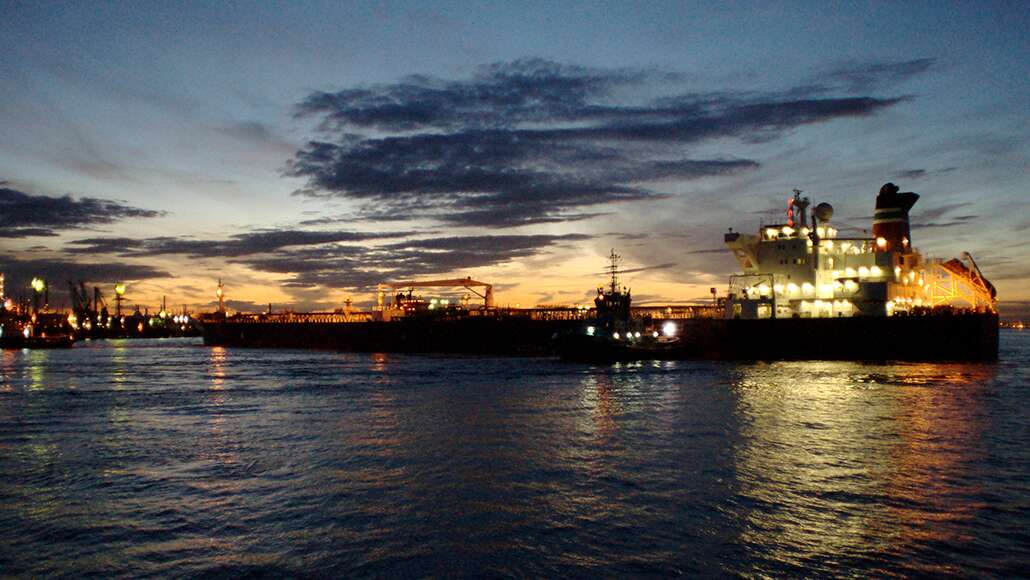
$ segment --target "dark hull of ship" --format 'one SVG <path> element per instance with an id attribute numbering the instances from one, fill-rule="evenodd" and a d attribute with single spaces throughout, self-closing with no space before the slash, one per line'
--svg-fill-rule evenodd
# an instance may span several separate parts
<path id="1" fill-rule="evenodd" d="M 455 353 L 539 356 L 553 355 L 582 360 L 683 359 L 762 360 L 992 361 L 998 358 L 998 318 L 996 314 L 947 314 L 927 316 L 763 319 L 693 319 L 677 321 L 680 331 L 678 346 L 652 347 L 610 340 L 590 340 L 580 336 L 586 325 L 581 321 L 544 321 L 519 318 L 470 317 L 447 320 L 436 319 L 338 323 L 206 322 L 203 329 L 205 345 L 327 349 L 364 352 Z"/>

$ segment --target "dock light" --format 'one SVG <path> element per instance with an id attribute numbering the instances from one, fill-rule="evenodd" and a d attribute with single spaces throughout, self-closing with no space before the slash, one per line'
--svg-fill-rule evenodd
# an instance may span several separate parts
<path id="1" fill-rule="evenodd" d="M 588 326 L 586 329 L 586 334 L 589 336 L 594 336 L 596 330 L 594 326 Z"/>
<path id="2" fill-rule="evenodd" d="M 667 337 L 672 337 L 676 335 L 677 329 L 676 324 L 671 321 L 668 321 L 663 324 L 662 329 L 662 333 Z"/>
<path id="3" fill-rule="evenodd" d="M 74 313 L 70 313 L 67 318 L 68 324 L 73 328 L 78 328 L 77 325 L 77 318 L 75 314 Z"/>
<path id="4" fill-rule="evenodd" d="M 620 339 L 620 333 L 616 332 L 614 332 L 612 336 L 613 336 L 613 338 L 617 340 Z"/>
<path id="5" fill-rule="evenodd" d="M 876 242 L 877 247 L 882 250 L 886 248 L 887 244 L 887 240 L 883 237 L 877 237 Z"/>
<path id="6" fill-rule="evenodd" d="M 652 334 L 653 339 L 654 338 L 658 338 L 659 337 L 659 333 L 656 331 L 655 330 Z"/>
<path id="7" fill-rule="evenodd" d="M 640 338 L 641 335 L 640 332 L 634 332 L 634 337 L 636 338 Z"/>

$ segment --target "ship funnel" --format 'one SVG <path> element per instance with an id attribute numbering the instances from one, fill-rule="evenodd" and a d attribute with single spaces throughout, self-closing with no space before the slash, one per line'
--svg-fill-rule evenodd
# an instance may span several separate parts
<path id="1" fill-rule="evenodd" d="M 872 231 L 878 251 L 899 251 L 907 254 L 911 249 L 911 238 L 909 220 L 909 211 L 919 198 L 918 194 L 911 192 L 899 192 L 899 188 L 894 183 L 887 183 L 881 188 L 876 200 Z"/>

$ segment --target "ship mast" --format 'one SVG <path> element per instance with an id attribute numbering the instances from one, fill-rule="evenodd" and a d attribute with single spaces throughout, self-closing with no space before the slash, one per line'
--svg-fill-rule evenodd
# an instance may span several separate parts
<path id="1" fill-rule="evenodd" d="M 611 274 L 610 291 L 613 295 L 618 292 L 618 265 L 621 260 L 621 256 L 616 253 L 613 247 L 609 256 L 610 260 L 609 270 Z"/>

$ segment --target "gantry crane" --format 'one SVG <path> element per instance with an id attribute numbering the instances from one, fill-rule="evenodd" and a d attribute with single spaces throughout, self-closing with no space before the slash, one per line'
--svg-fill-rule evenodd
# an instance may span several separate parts
<path id="1" fill-rule="evenodd" d="M 462 279 L 453 279 L 422 281 L 384 282 L 379 284 L 377 288 L 377 309 L 381 311 L 385 308 L 385 296 L 387 290 L 408 289 L 423 287 L 462 287 L 484 300 L 484 308 L 489 309 L 494 308 L 494 300 L 492 284 L 474 280 L 469 277 Z M 473 288 L 484 287 L 484 292 L 480 293 Z"/>

